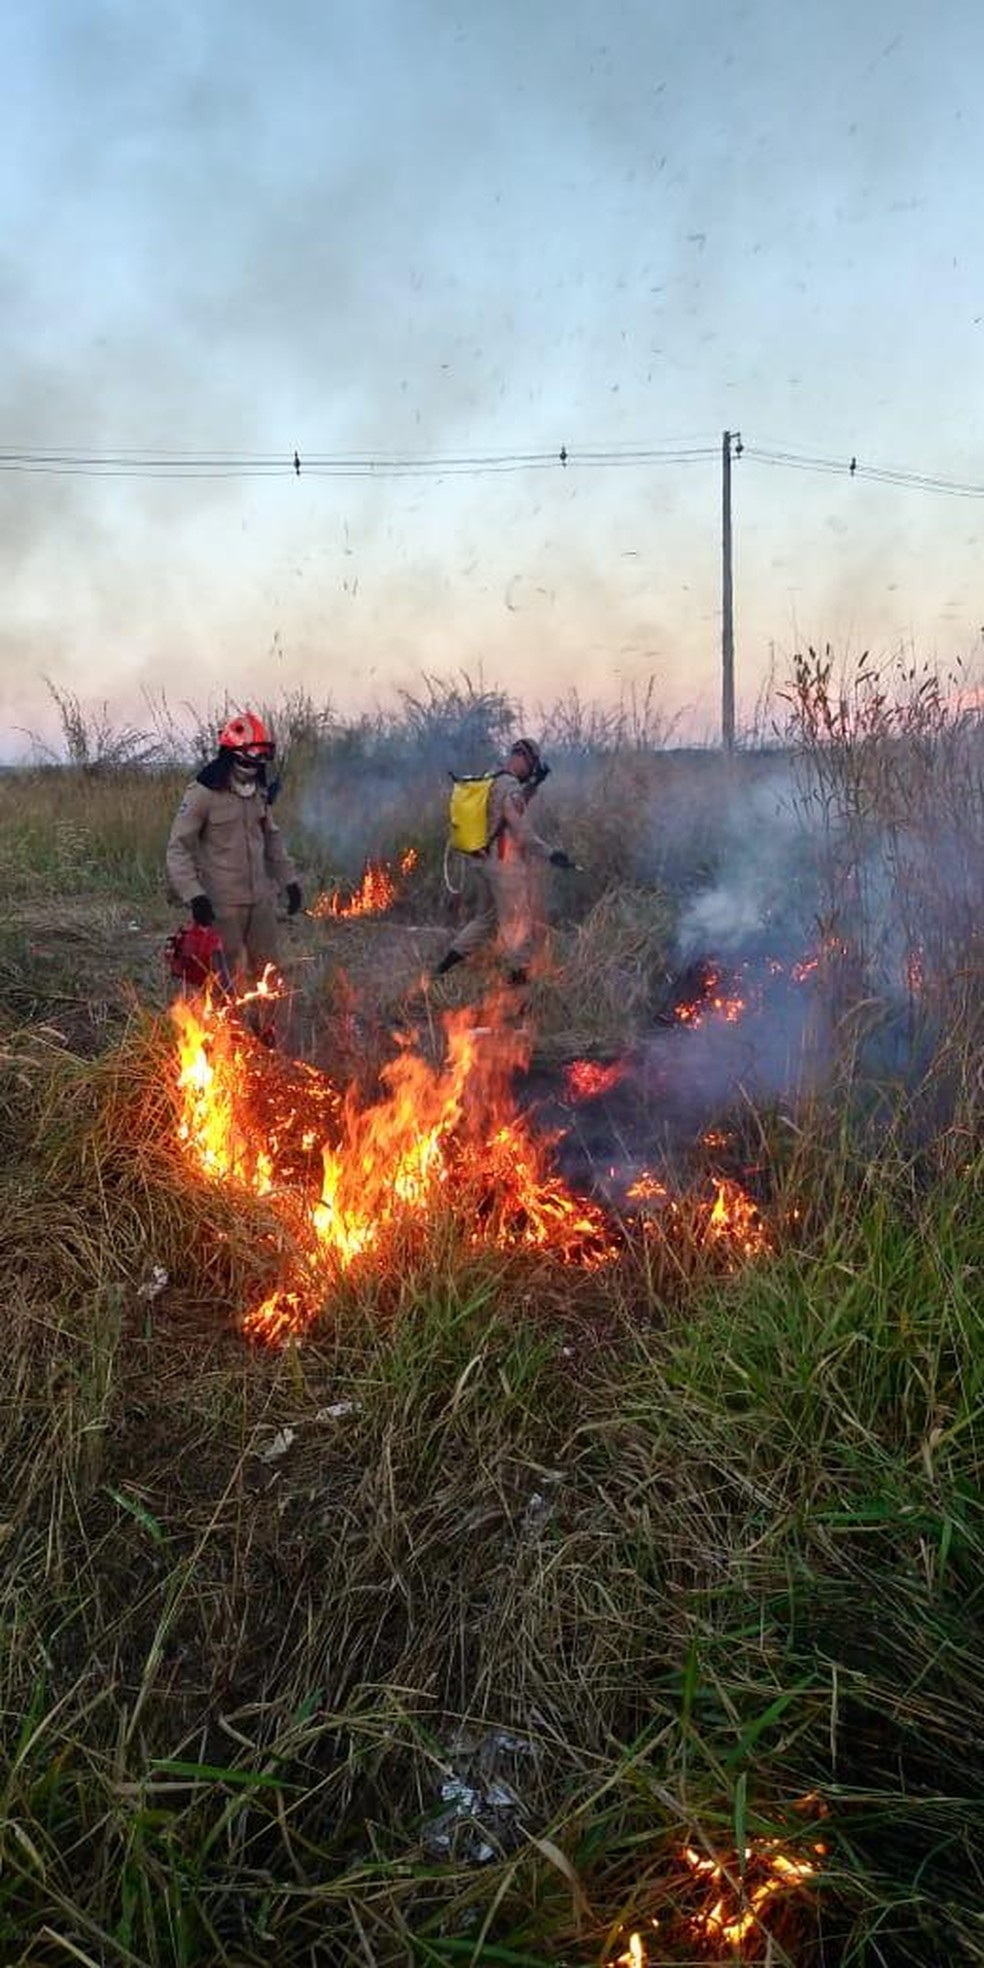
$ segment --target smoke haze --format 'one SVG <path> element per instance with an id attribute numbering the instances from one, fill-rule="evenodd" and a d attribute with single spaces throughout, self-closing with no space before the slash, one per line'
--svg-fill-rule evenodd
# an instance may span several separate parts
<path id="1" fill-rule="evenodd" d="M 0 655 L 0 746 L 16 751 L 15 726 L 44 724 L 43 673 L 133 717 L 148 685 L 196 699 L 226 689 L 241 699 L 302 682 L 357 710 L 424 670 L 483 669 L 526 699 L 575 685 L 602 698 L 649 674 L 690 735 L 713 734 L 718 705 L 720 433 L 728 425 L 753 442 L 972 477 L 979 467 L 965 406 L 974 399 L 982 328 L 975 202 L 983 142 L 976 100 L 984 21 L 968 6 L 809 5 L 786 19 L 764 0 L 725 14 L 710 5 L 521 6 L 513 0 L 476 14 L 440 0 L 378 0 L 352 14 L 294 0 L 272 14 L 253 3 L 194 12 L 171 0 L 148 16 L 110 0 L 84 11 L 58 0 L 36 14 L 10 9 L 0 32 L 10 103 L 0 271 L 6 330 L 0 397 L 4 450 L 147 448 L 193 453 L 505 453 L 694 441 L 711 452 L 703 461 L 416 479 L 209 479 L 0 472 L 0 552 L 6 603 Z M 768 665 L 802 640 L 967 655 L 980 635 L 975 504 L 872 482 L 768 468 L 747 453 L 735 471 L 739 701 L 750 717 Z"/>

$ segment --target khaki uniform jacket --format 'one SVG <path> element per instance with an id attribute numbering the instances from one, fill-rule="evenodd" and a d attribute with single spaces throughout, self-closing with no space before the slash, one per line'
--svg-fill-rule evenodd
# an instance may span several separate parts
<path id="1" fill-rule="evenodd" d="M 211 786 L 197 779 L 187 787 L 171 828 L 166 854 L 167 881 L 181 902 L 188 903 L 197 894 L 205 892 L 216 911 L 272 901 L 278 888 L 296 880 L 296 871 L 272 815 L 264 788 L 258 784 L 253 794 L 245 798 L 228 788 Z"/>
<path id="2" fill-rule="evenodd" d="M 523 784 L 511 772 L 503 771 L 494 779 L 489 798 L 489 857 L 505 861 L 524 861 L 550 856 L 550 847 L 535 831 L 529 813 L 529 805 L 536 789 Z"/>

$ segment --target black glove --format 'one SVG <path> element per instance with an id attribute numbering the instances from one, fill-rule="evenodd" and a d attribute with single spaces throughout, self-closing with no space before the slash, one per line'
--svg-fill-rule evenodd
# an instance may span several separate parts
<path id="1" fill-rule="evenodd" d="M 549 856 L 550 863 L 553 867 L 564 870 L 575 870 L 576 864 L 563 849 L 555 849 Z"/>
<path id="2" fill-rule="evenodd" d="M 215 914 L 212 903 L 205 893 L 196 894 L 191 900 L 190 905 L 191 912 L 194 922 L 200 926 L 208 926 L 214 922 Z"/>
<path id="3" fill-rule="evenodd" d="M 295 881 L 287 884 L 286 889 L 287 907 L 288 915 L 293 916 L 300 910 L 302 903 L 302 892 L 299 884 Z"/>
<path id="4" fill-rule="evenodd" d="M 551 770 L 550 766 L 541 760 L 534 768 L 531 775 L 531 783 L 534 789 L 539 787 L 549 775 Z"/>

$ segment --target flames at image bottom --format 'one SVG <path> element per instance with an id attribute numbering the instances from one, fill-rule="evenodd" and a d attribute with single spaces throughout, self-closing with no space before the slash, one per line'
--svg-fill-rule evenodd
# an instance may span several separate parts
<path id="1" fill-rule="evenodd" d="M 746 1960 L 772 1957 L 767 1916 L 787 1905 L 818 1880 L 827 1846 L 814 1838 L 806 1857 L 800 1849 L 787 1849 L 775 1838 L 758 1838 L 746 1845 L 741 1863 L 735 1854 L 729 1866 L 687 1844 L 680 1854 L 685 1894 L 697 1887 L 699 1901 L 684 1914 L 676 1913 L 665 1922 L 667 1943 L 673 1928 L 673 1941 L 690 1942 L 699 1948 L 702 1956 Z M 664 1922 L 654 1917 L 643 1927 L 630 1932 L 617 1954 L 609 1957 L 605 1968 L 659 1968 Z M 796 1808 L 823 1816 L 826 1809 L 813 1797 L 801 1800 Z"/>

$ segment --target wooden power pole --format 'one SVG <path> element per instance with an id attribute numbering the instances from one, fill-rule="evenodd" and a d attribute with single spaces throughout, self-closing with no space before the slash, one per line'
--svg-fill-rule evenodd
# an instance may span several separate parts
<path id="1" fill-rule="evenodd" d="M 726 753 L 733 752 L 735 736 L 734 644 L 731 484 L 732 455 L 741 455 L 741 434 L 724 431 L 722 441 L 722 745 Z"/>

